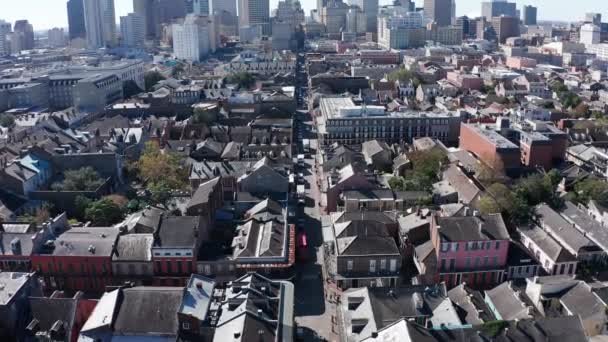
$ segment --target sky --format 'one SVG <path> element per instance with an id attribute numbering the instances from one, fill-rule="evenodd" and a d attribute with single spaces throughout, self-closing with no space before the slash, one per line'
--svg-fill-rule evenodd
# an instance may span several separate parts
<path id="1" fill-rule="evenodd" d="M 55 27 L 67 27 L 66 0 L 0 0 L 0 19 L 12 22 L 21 19 L 28 19 L 33 25 L 35 30 L 43 30 Z M 516 0 L 519 9 L 527 4 L 539 6 L 538 15 L 540 20 L 576 21 L 582 19 L 586 12 L 600 12 L 608 19 L 608 1 L 604 0 Z M 456 0 L 457 15 L 479 15 L 481 11 L 481 0 Z M 116 8 L 116 17 L 118 22 L 120 16 L 132 11 L 132 0 L 115 0 Z M 300 0 L 308 15 L 316 5 L 316 0 Z M 278 0 L 270 0 L 271 9 L 276 7 Z M 380 4 L 389 4 L 393 0 L 380 0 Z M 423 0 L 416 0 L 418 6 L 422 6 Z"/>

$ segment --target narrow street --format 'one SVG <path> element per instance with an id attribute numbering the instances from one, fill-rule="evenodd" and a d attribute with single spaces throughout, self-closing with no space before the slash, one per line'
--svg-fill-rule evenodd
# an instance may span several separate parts
<path id="1" fill-rule="evenodd" d="M 310 114 L 305 111 L 307 107 L 307 78 L 305 72 L 303 55 L 299 55 L 297 66 L 297 78 L 296 93 L 298 97 L 298 104 L 301 109 L 294 120 L 294 139 L 297 145 L 295 149 L 297 154 L 303 154 L 302 139 L 310 139 L 311 152 L 306 153 L 305 166 L 297 168 L 296 173 L 303 173 L 306 190 L 306 204 L 297 206 L 297 219 L 298 231 L 306 234 L 308 245 L 307 260 L 299 260 L 296 266 L 296 277 L 294 281 L 296 290 L 295 307 L 296 323 L 299 328 L 298 335 L 299 340 L 306 341 L 324 340 L 329 341 L 337 341 L 336 327 L 333 323 L 335 319 L 336 305 L 328 300 L 323 268 L 324 264 L 323 238 L 321 222 L 321 209 L 318 205 L 321 201 L 321 192 L 317 184 L 316 160 L 317 140 Z"/>

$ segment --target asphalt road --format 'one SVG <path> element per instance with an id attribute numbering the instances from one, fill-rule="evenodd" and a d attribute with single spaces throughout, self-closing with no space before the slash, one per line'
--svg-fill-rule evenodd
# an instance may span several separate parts
<path id="1" fill-rule="evenodd" d="M 321 198 L 320 190 L 317 185 L 315 158 L 306 158 L 304 168 L 299 168 L 297 172 L 304 175 L 307 191 L 307 197 L 306 206 L 299 206 L 297 211 L 298 221 L 298 230 L 306 233 L 309 245 L 307 261 L 305 262 L 299 260 L 296 265 L 296 277 L 294 281 L 296 292 L 295 306 L 296 322 L 302 333 L 301 339 L 307 341 L 316 340 L 337 341 L 339 337 L 335 334 L 336 328 L 333 323 L 336 310 L 335 304 L 327 300 L 326 296 L 327 290 L 323 276 L 323 261 L 324 255 L 322 246 L 323 242 L 321 223 L 321 212 L 318 205 Z M 301 133 L 304 139 L 311 139 L 312 152 L 306 156 L 314 157 L 317 146 L 315 136 L 311 132 L 313 127 L 310 117 L 306 116 L 303 121 L 298 121 L 296 129 Z M 298 146 L 298 153 L 302 152 L 302 146 Z M 297 143 L 301 145 L 301 141 Z"/>

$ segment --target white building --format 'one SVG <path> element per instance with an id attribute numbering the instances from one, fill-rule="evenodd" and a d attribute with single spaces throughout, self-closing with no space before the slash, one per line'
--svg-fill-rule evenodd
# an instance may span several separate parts
<path id="1" fill-rule="evenodd" d="M 580 38 L 579 42 L 586 45 L 599 44 L 601 40 L 601 30 L 598 26 L 591 24 L 586 24 L 580 27 Z"/>
<path id="2" fill-rule="evenodd" d="M 120 16 L 120 25 L 122 41 L 122 45 L 130 47 L 140 47 L 144 45 L 145 37 L 145 21 L 144 17 L 138 14 L 134 13 L 130 13 L 126 16 Z"/>
<path id="3" fill-rule="evenodd" d="M 52 28 L 54 29 L 48 30 L 48 46 L 53 47 L 51 48 L 63 47 L 67 45 L 67 41 L 65 33 L 63 28 Z"/>
<path id="4" fill-rule="evenodd" d="M 207 17 L 192 15 L 188 15 L 185 19 L 183 24 L 172 24 L 173 42 L 173 48 L 175 57 L 193 62 L 197 62 L 215 50 L 217 40 L 214 27 L 211 19 Z"/>
<path id="5" fill-rule="evenodd" d="M 109 46 L 116 46 L 116 26 L 114 0 L 84 0 L 84 10 L 85 20 L 86 38 L 87 44 L 89 48 L 94 49 Z"/>

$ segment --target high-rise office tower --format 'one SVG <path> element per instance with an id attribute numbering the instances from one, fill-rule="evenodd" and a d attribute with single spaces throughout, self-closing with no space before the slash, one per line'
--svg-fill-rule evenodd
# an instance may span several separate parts
<path id="1" fill-rule="evenodd" d="M 580 35 L 579 42 L 586 45 L 599 44 L 601 40 L 601 31 L 600 27 L 591 23 L 588 23 L 581 26 L 580 31 Z"/>
<path id="2" fill-rule="evenodd" d="M 357 6 L 361 9 L 364 14 L 366 18 L 366 32 L 376 32 L 377 30 L 378 5 L 378 0 L 350 0 L 350 6 Z"/>
<path id="3" fill-rule="evenodd" d="M 452 24 L 452 15 L 453 13 L 452 6 L 454 6 L 454 0 L 424 0 L 424 12 L 425 16 L 435 22 L 440 26 L 448 26 Z"/>
<path id="4" fill-rule="evenodd" d="M 215 51 L 217 38 L 212 21 L 207 17 L 190 14 L 185 17 L 183 24 L 172 24 L 173 47 L 175 58 L 182 59 L 195 62 L 199 61 L 211 52 Z"/>
<path id="5" fill-rule="evenodd" d="M 116 26 L 114 0 L 84 0 L 85 27 L 86 31 L 86 38 L 88 47 L 93 49 L 103 47 L 116 45 Z"/>
<path id="6" fill-rule="evenodd" d="M 53 28 L 47 31 L 48 39 L 47 43 L 49 47 L 55 48 L 62 47 L 66 46 L 66 38 L 65 33 L 63 28 Z"/>
<path id="7" fill-rule="evenodd" d="M 256 30 L 259 34 L 266 35 L 270 35 L 270 17 L 269 0 L 238 0 L 239 29 L 242 30 Z"/>
<path id="8" fill-rule="evenodd" d="M 396 0 L 394 5 L 398 5 L 405 8 L 409 11 L 414 11 L 416 6 L 415 1 L 411 0 Z"/>
<path id="9" fill-rule="evenodd" d="M 83 0 L 69 0 L 67 3 L 67 8 L 69 31 L 69 39 L 84 38 L 86 37 L 85 23 L 84 14 L 84 7 Z"/>
<path id="10" fill-rule="evenodd" d="M 13 31 L 21 35 L 23 40 L 21 44 L 22 50 L 29 50 L 34 48 L 34 33 L 33 26 L 26 20 L 17 20 L 14 25 Z"/>
<path id="11" fill-rule="evenodd" d="M 135 14 L 137 14 L 143 18 L 143 22 L 145 34 L 147 38 L 152 39 L 156 38 L 155 18 L 156 8 L 154 0 L 133 0 L 133 10 Z"/>
<path id="12" fill-rule="evenodd" d="M 210 7 L 209 0 L 186 0 L 186 9 L 187 13 L 190 13 L 198 15 L 209 15 L 210 11 Z"/>
<path id="13" fill-rule="evenodd" d="M 516 8 L 516 4 L 508 2 L 505 0 L 496 0 L 492 1 L 486 1 L 482 2 L 482 15 L 489 23 L 493 17 L 506 16 L 513 17 L 517 17 Z"/>
<path id="14" fill-rule="evenodd" d="M 11 31 L 11 23 L 3 20 L 0 20 L 0 56 L 2 56 L 10 54 L 10 42 L 7 41 L 7 36 Z"/>
<path id="15" fill-rule="evenodd" d="M 134 13 L 130 13 L 126 16 L 120 16 L 120 25 L 122 41 L 122 45 L 130 47 L 140 47 L 144 45 L 145 37 L 145 30 L 144 19 L 141 15 Z"/>
<path id="16" fill-rule="evenodd" d="M 519 18 L 512 16 L 503 16 L 498 17 L 494 17 L 491 22 L 499 43 L 504 44 L 507 38 L 520 36 L 519 25 L 520 27 L 520 22 Z"/>
<path id="17" fill-rule="evenodd" d="M 211 3 L 211 11 L 226 11 L 234 15 L 235 17 L 237 14 L 237 1 L 235 0 L 212 0 Z"/>
<path id="18" fill-rule="evenodd" d="M 594 25 L 600 26 L 601 24 L 602 18 L 601 13 L 586 13 L 585 18 L 585 22 L 588 22 L 593 24 Z"/>
<path id="19" fill-rule="evenodd" d="M 537 23 L 537 7 L 529 5 L 525 5 L 523 9 L 523 24 L 526 25 L 536 25 Z"/>

